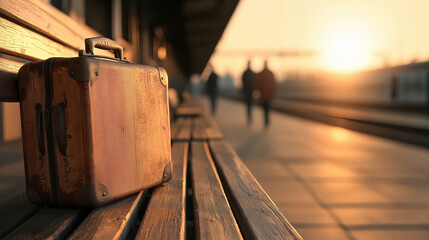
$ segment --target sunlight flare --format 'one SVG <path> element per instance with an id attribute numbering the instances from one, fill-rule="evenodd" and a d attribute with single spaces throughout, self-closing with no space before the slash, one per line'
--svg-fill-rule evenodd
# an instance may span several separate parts
<path id="1" fill-rule="evenodd" d="M 368 38 L 369 34 L 365 32 L 365 28 L 355 25 L 347 24 L 343 24 L 333 27 L 327 31 L 324 43 L 324 52 L 323 56 L 325 65 L 326 68 L 332 71 L 343 72 L 349 72 L 363 69 L 367 65 L 370 54 L 370 48 Z"/>

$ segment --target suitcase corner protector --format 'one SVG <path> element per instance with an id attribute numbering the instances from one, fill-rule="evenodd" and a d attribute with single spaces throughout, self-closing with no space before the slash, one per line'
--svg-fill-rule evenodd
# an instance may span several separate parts
<path id="1" fill-rule="evenodd" d="M 162 184 L 168 182 L 170 179 L 171 181 L 172 175 L 172 167 L 171 163 L 168 163 L 164 169 L 163 174 Z"/>
<path id="2" fill-rule="evenodd" d="M 110 197 L 109 196 L 107 188 L 104 184 L 100 183 L 94 183 L 83 186 L 76 193 L 76 200 L 75 198 L 76 205 L 80 206 L 97 207 L 109 202 Z"/>
<path id="3" fill-rule="evenodd" d="M 155 67 L 158 69 L 159 77 L 160 80 L 163 86 L 168 87 L 168 77 L 167 73 L 165 69 L 161 67 Z"/>
<path id="4" fill-rule="evenodd" d="M 27 187 L 26 190 L 27 197 L 31 203 L 33 203 L 37 205 L 42 205 L 42 203 L 41 199 L 39 195 L 34 189 Z"/>

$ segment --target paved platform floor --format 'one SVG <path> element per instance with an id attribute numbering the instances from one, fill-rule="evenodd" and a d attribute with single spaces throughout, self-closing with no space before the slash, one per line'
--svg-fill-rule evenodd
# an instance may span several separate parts
<path id="1" fill-rule="evenodd" d="M 429 149 L 414 146 L 367 135 L 278 113 L 272 112 L 272 124 L 268 129 L 264 129 L 262 121 L 262 112 L 259 107 L 254 107 L 254 122 L 249 126 L 246 121 L 244 104 L 228 100 L 220 99 L 216 119 L 225 136 L 279 208 L 305 239 L 393 239 L 429 239 Z"/>

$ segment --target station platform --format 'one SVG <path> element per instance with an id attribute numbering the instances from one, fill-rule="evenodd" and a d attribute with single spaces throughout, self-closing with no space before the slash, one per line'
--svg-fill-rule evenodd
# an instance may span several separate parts
<path id="1" fill-rule="evenodd" d="M 272 199 L 291 223 L 305 239 L 429 239 L 429 149 L 369 135 L 272 111 L 270 128 L 264 129 L 262 111 L 259 106 L 254 107 L 253 124 L 247 124 L 245 104 L 235 101 L 220 99 L 215 118 L 223 133 Z"/>

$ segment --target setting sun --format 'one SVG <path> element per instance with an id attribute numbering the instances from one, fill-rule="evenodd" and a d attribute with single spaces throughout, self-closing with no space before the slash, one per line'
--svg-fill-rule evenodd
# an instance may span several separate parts
<path id="1" fill-rule="evenodd" d="M 325 39 L 324 49 L 323 53 L 324 63 L 327 69 L 335 71 L 345 72 L 359 70 L 364 68 L 368 61 L 370 51 L 368 41 L 368 34 L 361 28 L 344 24 L 339 26 L 334 27 L 327 32 Z"/>

